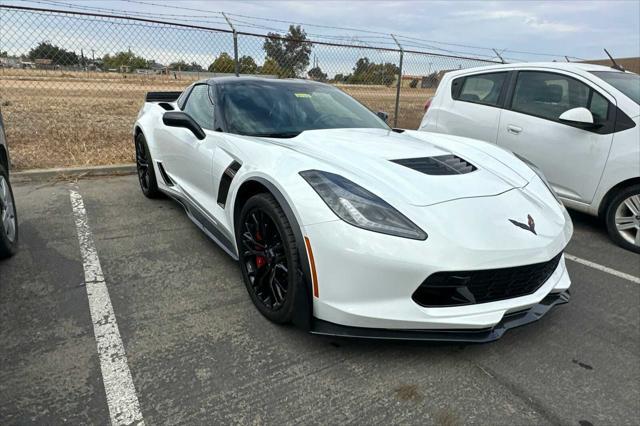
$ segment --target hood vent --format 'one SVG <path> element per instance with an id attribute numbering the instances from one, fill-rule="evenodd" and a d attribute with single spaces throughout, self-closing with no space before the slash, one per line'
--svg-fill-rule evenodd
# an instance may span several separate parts
<path id="1" fill-rule="evenodd" d="M 443 155 L 439 156 L 407 159 L 392 160 L 390 161 L 404 166 L 428 175 L 453 175 L 470 173 L 478 169 L 475 166 L 463 159 L 455 155 Z"/>

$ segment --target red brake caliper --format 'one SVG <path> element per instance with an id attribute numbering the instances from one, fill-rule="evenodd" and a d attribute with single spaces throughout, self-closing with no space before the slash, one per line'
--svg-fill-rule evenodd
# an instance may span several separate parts
<path id="1" fill-rule="evenodd" d="M 266 260 L 264 256 L 258 255 L 256 255 L 256 264 L 257 268 L 261 268 L 266 264 Z M 257 232 L 256 235 L 256 241 L 261 241 L 261 236 L 259 232 Z M 259 248 L 260 247 L 256 247 L 257 251 Z"/>

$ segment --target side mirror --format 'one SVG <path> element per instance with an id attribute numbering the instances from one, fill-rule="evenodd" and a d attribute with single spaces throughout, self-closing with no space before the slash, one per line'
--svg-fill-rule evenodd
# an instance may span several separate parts
<path id="1" fill-rule="evenodd" d="M 388 122 L 389 115 L 385 112 L 381 111 L 378 111 L 376 114 L 378 117 L 382 119 L 385 123 Z"/>
<path id="2" fill-rule="evenodd" d="M 594 119 L 592 113 L 587 109 L 583 107 L 578 107 L 566 111 L 559 116 L 559 120 L 562 122 L 573 125 L 580 128 L 591 128 L 595 126 Z"/>
<path id="3" fill-rule="evenodd" d="M 169 111 L 164 113 L 163 118 L 163 122 L 166 126 L 173 127 L 179 127 L 184 128 L 190 130 L 194 134 L 197 139 L 201 140 L 205 139 L 206 135 L 201 126 L 186 113 L 179 111 Z"/>

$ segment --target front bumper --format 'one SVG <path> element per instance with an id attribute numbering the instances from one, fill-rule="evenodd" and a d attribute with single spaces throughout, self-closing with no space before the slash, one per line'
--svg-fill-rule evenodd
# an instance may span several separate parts
<path id="1" fill-rule="evenodd" d="M 354 227 L 340 220 L 306 225 L 303 230 L 313 249 L 317 274 L 318 297 L 313 297 L 313 317 L 326 322 L 349 327 L 386 330 L 486 330 L 494 327 L 510 314 L 527 310 L 538 304 L 550 294 L 562 293 L 569 289 L 571 281 L 562 257 L 550 278 L 534 292 L 520 297 L 468 305 L 445 307 L 424 307 L 412 300 L 412 295 L 425 279 L 435 273 L 445 271 L 470 271 L 506 268 L 535 264 L 548 261 L 564 250 L 571 236 L 572 230 L 570 219 L 564 209 L 550 210 L 547 205 L 531 206 L 525 210 L 520 206 L 523 202 L 516 191 L 510 191 L 500 196 L 483 199 L 458 200 L 426 208 L 412 210 L 416 215 L 409 218 L 429 232 L 429 237 L 425 242 L 381 234 Z M 516 227 L 506 219 L 523 216 L 522 211 L 529 212 L 536 218 L 536 234 Z"/>
<path id="2" fill-rule="evenodd" d="M 312 334 L 340 337 L 389 340 L 406 340 L 474 343 L 485 343 L 497 340 L 503 336 L 507 330 L 537 321 L 556 305 L 567 303 L 570 298 L 569 289 L 561 293 L 551 293 L 538 303 L 525 310 L 506 314 L 500 322 L 493 327 L 482 329 L 460 330 L 406 330 L 378 329 L 344 326 L 317 319 L 315 319 L 311 330 Z"/>

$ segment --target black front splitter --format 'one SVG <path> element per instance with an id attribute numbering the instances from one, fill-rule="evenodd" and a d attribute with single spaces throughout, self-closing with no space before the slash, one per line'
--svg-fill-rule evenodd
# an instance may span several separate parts
<path id="1" fill-rule="evenodd" d="M 484 343 L 494 341 L 502 337 L 506 331 L 521 326 L 537 321 L 556 305 L 567 303 L 571 297 L 568 290 L 562 293 L 550 294 L 537 304 L 525 310 L 507 314 L 503 318 L 501 322 L 491 328 L 486 329 L 446 330 L 411 330 L 377 329 L 346 326 L 336 324 L 314 318 L 311 333 L 314 334 L 341 337 L 390 340 L 406 340 L 473 343 Z"/>

